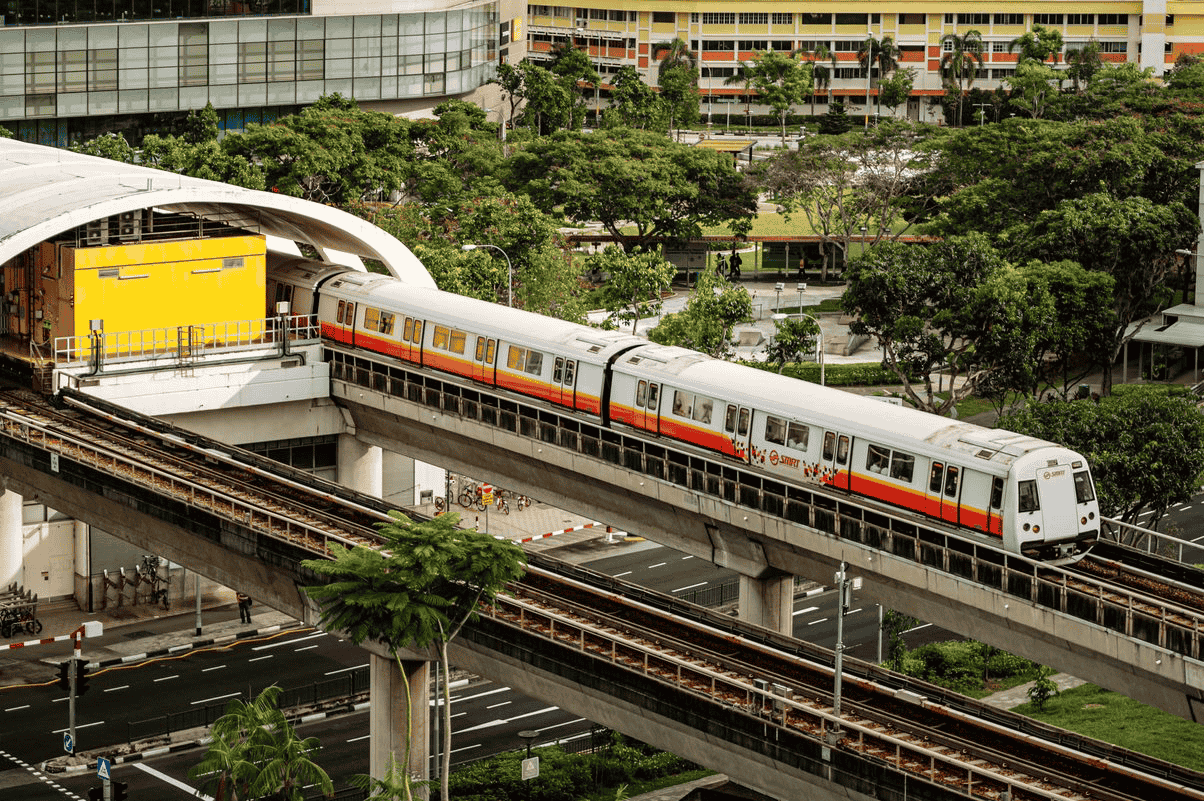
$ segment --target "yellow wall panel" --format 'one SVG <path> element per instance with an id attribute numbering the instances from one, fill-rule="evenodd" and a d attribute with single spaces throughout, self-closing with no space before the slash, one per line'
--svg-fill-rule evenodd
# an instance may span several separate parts
<path id="1" fill-rule="evenodd" d="M 88 332 L 90 319 L 103 319 L 106 333 L 162 328 L 222 321 L 261 319 L 265 314 L 265 239 L 260 236 L 244 236 L 175 242 L 161 242 L 77 249 L 74 253 L 75 273 L 75 331 Z"/>
<path id="2" fill-rule="evenodd" d="M 1204 37 L 1204 17 L 1185 17 L 1176 16 L 1174 31 L 1175 37 Z"/>

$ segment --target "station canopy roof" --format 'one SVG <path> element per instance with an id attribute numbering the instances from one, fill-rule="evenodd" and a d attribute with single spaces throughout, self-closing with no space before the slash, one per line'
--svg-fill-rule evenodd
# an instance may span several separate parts
<path id="1" fill-rule="evenodd" d="M 277 193 L 258 191 L 38 145 L 0 138 L 0 265 L 33 246 L 98 219 L 149 208 L 221 221 L 237 220 L 241 226 L 268 236 L 268 250 L 296 256 L 296 242 L 314 247 L 323 260 L 363 270 L 362 258 L 378 259 L 395 277 L 412 284 L 431 287 L 435 284 L 422 264 L 405 245 L 374 225 L 336 208 Z"/>

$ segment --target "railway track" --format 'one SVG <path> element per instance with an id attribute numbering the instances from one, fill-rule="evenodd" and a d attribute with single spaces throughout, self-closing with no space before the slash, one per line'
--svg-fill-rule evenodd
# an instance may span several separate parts
<path id="1" fill-rule="evenodd" d="M 832 656 L 812 646 L 808 651 L 737 636 L 683 613 L 684 605 L 674 603 L 672 611 L 612 591 L 579 579 L 582 571 L 568 579 L 539 559 L 511 595 L 498 599 L 493 615 L 631 669 L 654 675 L 717 703 L 737 706 L 778 726 L 855 751 L 868 758 L 978 798 L 1045 799 L 1097 799 L 1125 801 L 1171 798 L 1204 799 L 1204 775 L 1038 724 L 1011 713 L 977 708 L 976 702 L 952 705 L 934 699 L 942 690 L 846 658 L 840 720 L 832 716 Z"/>
<path id="2" fill-rule="evenodd" d="M 67 398 L 68 407 L 58 408 L 36 394 L 23 390 L 0 390 L 0 426 L 13 437 L 36 440 L 41 446 L 64 457 L 104 470 L 229 519 L 234 519 L 318 555 L 328 555 L 330 542 L 348 547 L 359 544 L 372 545 L 380 542 L 374 525 L 388 519 L 388 507 L 381 502 L 295 470 L 163 424 L 135 422 L 125 418 L 118 409 L 93 399 Z"/>

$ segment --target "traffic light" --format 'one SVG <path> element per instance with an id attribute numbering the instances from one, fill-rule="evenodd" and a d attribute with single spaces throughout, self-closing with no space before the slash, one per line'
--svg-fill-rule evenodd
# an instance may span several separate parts
<path id="1" fill-rule="evenodd" d="M 95 786 L 88 789 L 88 797 L 89 801 L 103 801 L 104 795 L 103 786 Z"/>
<path id="2" fill-rule="evenodd" d="M 112 801 L 127 801 L 128 797 L 127 793 L 128 783 L 126 782 L 117 782 L 111 782 L 112 788 Z"/>
<path id="3" fill-rule="evenodd" d="M 88 670 L 85 662 L 82 660 L 75 660 L 76 682 L 76 696 L 82 696 L 88 688 L 89 683 L 88 678 Z"/>
<path id="4" fill-rule="evenodd" d="M 56 686 L 66 691 L 70 690 L 70 671 L 73 660 L 69 659 L 60 663 L 58 667 L 58 678 L 56 682 Z"/>

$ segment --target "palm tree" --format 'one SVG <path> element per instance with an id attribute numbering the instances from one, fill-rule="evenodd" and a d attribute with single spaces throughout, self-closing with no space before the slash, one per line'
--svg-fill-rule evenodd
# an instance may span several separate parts
<path id="1" fill-rule="evenodd" d="M 317 784 L 325 794 L 333 794 L 333 783 L 324 770 L 308 757 L 318 750 L 317 738 L 300 738 L 277 704 L 281 687 L 271 685 L 248 703 L 238 699 L 231 701 L 225 714 L 214 723 L 210 731 L 211 743 L 203 759 L 189 771 L 190 778 L 204 780 L 215 787 L 215 801 L 235 801 L 240 798 L 258 798 L 271 795 L 290 801 L 301 801 L 306 786 Z"/>
<path id="2" fill-rule="evenodd" d="M 659 58 L 660 62 L 658 69 L 658 83 L 668 70 L 676 66 L 682 66 L 693 72 L 697 69 L 697 56 L 689 47 L 685 40 L 679 37 L 671 41 L 664 41 L 653 44 L 651 49 L 654 59 Z"/>
<path id="3" fill-rule="evenodd" d="M 962 110 L 964 103 L 964 95 L 972 85 L 983 65 L 983 55 L 984 43 L 980 32 L 976 30 L 968 30 L 962 37 L 955 33 L 947 33 L 940 39 L 943 49 L 946 42 L 951 43 L 951 48 L 944 53 L 941 62 L 942 77 L 948 86 L 955 86 L 958 90 L 958 126 L 962 126 Z"/>
<path id="4" fill-rule="evenodd" d="M 812 63 L 813 77 L 813 89 L 811 107 L 813 118 L 815 115 L 815 95 L 821 91 L 829 93 L 829 103 L 830 99 L 831 82 L 838 64 L 835 53 L 830 50 L 826 43 L 822 43 L 812 51 L 793 51 L 792 56 L 798 53 L 805 56 Z"/>
<path id="5" fill-rule="evenodd" d="M 885 36 L 880 40 L 868 35 L 858 52 L 857 59 L 869 76 L 874 66 L 878 67 L 880 81 L 898 66 L 899 49 L 890 36 Z M 876 115 L 880 115 L 880 93 L 876 105 Z"/>
<path id="6" fill-rule="evenodd" d="M 724 85 L 727 86 L 739 84 L 743 86 L 743 93 L 746 100 L 746 124 L 751 128 L 751 88 L 753 64 L 740 59 L 737 65 L 735 72 L 724 80 Z"/>

